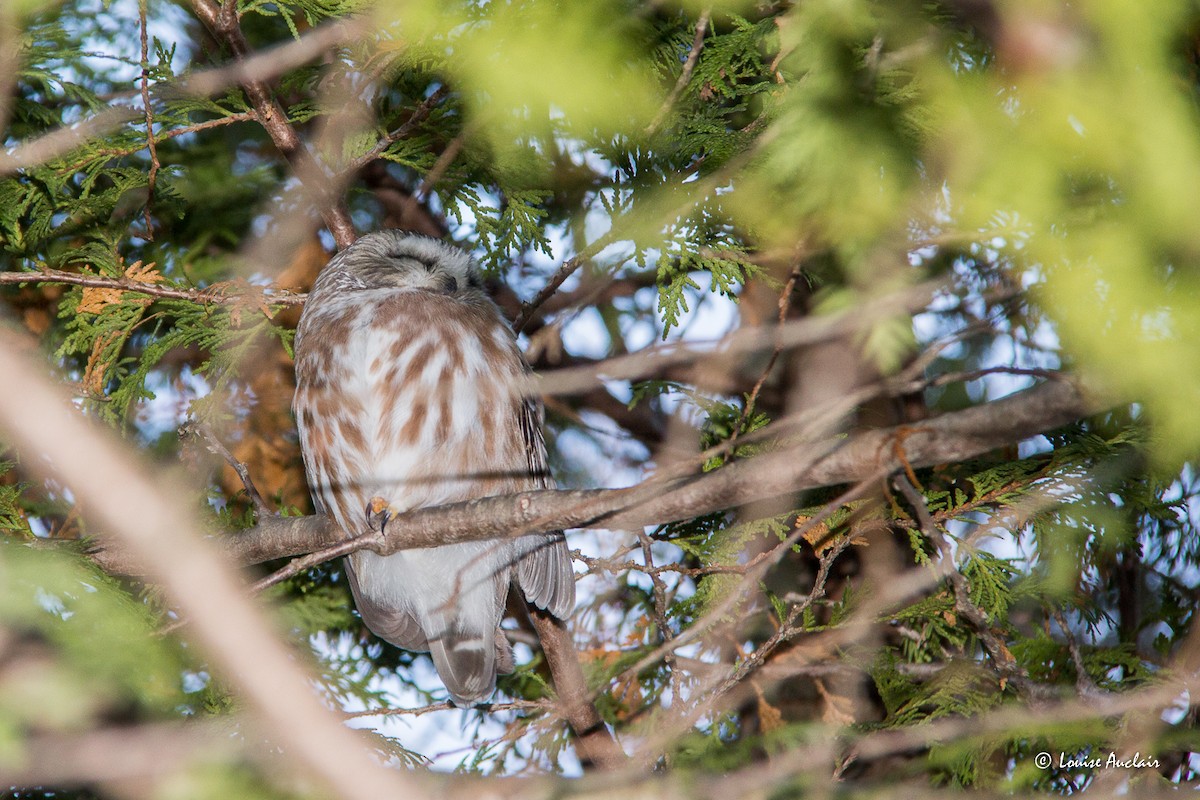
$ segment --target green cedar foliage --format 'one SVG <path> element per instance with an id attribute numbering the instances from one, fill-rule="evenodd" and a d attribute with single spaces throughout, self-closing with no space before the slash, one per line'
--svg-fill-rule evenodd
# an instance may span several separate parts
<path id="1" fill-rule="evenodd" d="M 549 310 L 523 336 L 538 370 L 723 334 L 702 324 L 713 309 L 722 325 L 842 315 L 862 321 L 852 347 L 885 382 L 846 418 L 867 427 L 873 404 L 915 400 L 926 415 L 959 411 L 1064 371 L 1085 376 L 1127 404 L 1008 450 L 905 473 L 924 510 L 892 479 L 843 507 L 826 507 L 848 487 L 829 487 L 660 525 L 630 545 L 578 535 L 587 569 L 573 626 L 601 716 L 629 741 L 650 740 L 680 709 L 696 713 L 653 757 L 679 773 L 733 773 L 778 756 L 778 796 L 797 795 L 837 774 L 849 793 L 872 794 L 903 778 L 918 794 L 934 786 L 1071 794 L 1100 772 L 1032 768 L 1039 751 L 1091 757 L 1124 745 L 1122 724 L 1101 716 L 1068 723 L 1036 713 L 1041 703 L 1131 692 L 1167 679 L 1193 631 L 1197 578 L 1197 302 L 1194 191 L 1200 185 L 1193 8 L 1186 4 L 963 4 L 835 0 L 716 4 L 543 0 L 230 0 L 252 51 L 296 41 L 327 20 L 358 18 L 367 34 L 268 82 L 287 120 L 341 189 L 355 227 L 433 227 L 474 253 L 510 311 L 574 256 L 582 265 L 562 286 L 579 305 Z M 186 420 L 210 426 L 248 461 L 268 500 L 286 514 L 310 512 L 287 404 L 295 312 L 277 292 L 306 287 L 330 246 L 245 91 L 235 85 L 203 98 L 177 89 L 190 74 L 231 62 L 231 51 L 183 6 L 150 0 L 144 65 L 136 3 L 63 0 L 0 10 L 0 31 L 13 18 L 14 74 L 1 76 L 5 150 L 120 107 L 129 118 L 87 133 L 65 150 L 0 174 L 0 274 L 27 277 L 0 285 L 3 325 L 23 329 L 82 409 L 155 459 L 200 465 L 198 504 L 216 536 L 251 525 L 246 499 L 179 429 Z M 0 449 L 0 781 L 35 736 L 194 717 L 239 724 L 237 687 L 212 674 L 182 634 L 156 635 L 173 617 L 153 588 L 101 574 L 76 541 L 94 534 L 66 488 L 23 469 L 38 456 Z M 810 435 L 788 402 L 789 381 L 822 383 L 791 356 L 717 353 L 693 371 L 666 369 L 603 385 L 605 404 L 560 397 L 549 405 L 554 469 L 580 483 L 621 483 L 695 446 L 706 474 L 790 448 L 803 458 Z M 314 681 L 329 706 L 354 713 L 437 702 L 427 657 L 386 646 L 362 629 L 340 566 L 331 562 L 293 577 L 265 593 L 290 641 L 315 660 Z M 461 748 L 437 763 L 473 773 L 572 770 L 571 739 L 560 720 L 534 705 L 554 695 L 542 655 L 520 649 L 517 670 L 499 685 L 522 709 L 453 716 Z M 241 756 L 183 768 L 171 790 L 182 796 L 294 796 L 269 771 Z M 1194 781 L 1195 715 L 1186 709 L 1140 745 L 1179 765 L 1166 780 Z M 412 745 L 413 718 L 399 716 L 364 739 L 382 758 L 411 767 L 439 754 Z M 881 766 L 855 763 L 855 743 L 878 733 L 911 734 L 915 743 Z M 930 280 L 938 288 L 925 308 L 878 311 L 868 301 Z M 747 674 L 713 709 L 705 709 L 704 665 Z M 784 541 L 792 544 L 755 583 L 742 578 L 749 564 Z M 142 284 L 143 291 L 54 281 L 48 272 Z M 1029 712 L 1019 725 L 983 725 L 1012 708 Z M 965 719 L 968 736 L 923 735 Z M 677 636 L 687 643 L 669 657 L 645 659 Z M 791 305 L 775 302 L 798 269 Z M 141 98 L 144 79 L 153 119 L 148 132 Z M 907 579 L 921 588 L 883 601 Z"/>

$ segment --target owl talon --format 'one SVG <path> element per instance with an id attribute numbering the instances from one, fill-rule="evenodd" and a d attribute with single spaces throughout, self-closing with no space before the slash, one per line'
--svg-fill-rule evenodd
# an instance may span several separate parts
<path id="1" fill-rule="evenodd" d="M 391 509 L 386 500 L 378 496 L 370 498 L 366 506 L 365 510 L 368 526 L 373 530 L 377 529 L 382 534 L 384 533 L 388 522 L 393 515 Z"/>

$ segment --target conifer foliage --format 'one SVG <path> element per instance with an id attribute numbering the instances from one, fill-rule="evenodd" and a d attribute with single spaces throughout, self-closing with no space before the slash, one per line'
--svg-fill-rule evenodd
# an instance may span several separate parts
<path id="1" fill-rule="evenodd" d="M 690 0 L 21 0 L 0 6 L 0 786 L 15 797 L 569 796 L 645 792 L 681 797 L 1167 794 L 1196 781 L 1200 489 L 1200 233 L 1193 196 L 1200 183 L 1199 18 L 1194 4 Z M 398 516 L 381 535 L 347 543 L 312 514 L 291 414 L 291 342 L 305 294 L 326 259 L 360 234 L 389 226 L 446 238 L 473 253 L 539 377 L 553 470 L 563 490 Z M 380 550 L 567 527 L 581 599 L 566 628 L 511 608 L 518 666 L 488 705 L 452 709 L 428 659 L 374 639 L 355 614 L 340 559 L 353 546 Z"/>

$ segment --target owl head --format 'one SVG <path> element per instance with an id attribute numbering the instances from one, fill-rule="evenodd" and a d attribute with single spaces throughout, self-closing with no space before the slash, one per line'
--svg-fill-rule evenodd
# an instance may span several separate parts
<path id="1" fill-rule="evenodd" d="M 483 292 L 478 269 L 470 257 L 459 248 L 432 237 L 390 229 L 366 234 L 334 257 L 318 278 L 314 291 L 394 288 L 431 291 L 446 294 Z"/>

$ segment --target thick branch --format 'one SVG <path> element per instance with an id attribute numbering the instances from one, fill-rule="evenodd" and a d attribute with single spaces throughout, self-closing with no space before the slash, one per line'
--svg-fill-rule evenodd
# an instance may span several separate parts
<path id="1" fill-rule="evenodd" d="M 561 710 L 577 736 L 577 748 L 582 762 L 606 769 L 615 769 L 627 763 L 628 758 L 604 723 L 590 697 L 590 691 L 586 683 L 571 636 L 563 622 L 540 610 L 530 607 L 530 616 L 542 645 L 554 682 Z"/>
<path id="2" fill-rule="evenodd" d="M 180 724 L 159 723 L 149 725 L 104 728 L 80 733 L 41 733 L 30 736 L 23 744 L 24 754 L 15 765 L 6 764 L 2 778 L 6 786 L 82 786 L 151 779 L 158 780 L 168 777 L 201 758 L 212 759 L 229 751 L 236 752 L 235 744 L 229 732 L 204 723 Z"/>
<path id="3" fill-rule="evenodd" d="M 1105 402 L 1082 391 L 1074 382 L 1055 379 L 1000 400 L 927 420 L 918 425 L 865 431 L 848 438 L 832 438 L 736 462 L 715 472 L 664 484 L 651 481 L 637 487 L 613 490 L 533 491 L 408 512 L 390 520 L 387 535 L 362 535 L 363 546 L 385 554 L 407 549 L 577 527 L 634 528 L 690 518 L 758 500 L 819 487 L 857 482 L 885 470 L 959 462 L 1053 429 L 1104 409 Z M 343 533 L 321 516 L 290 518 L 266 517 L 250 530 L 224 539 L 226 550 L 234 560 L 245 565 L 311 552 L 344 539 Z M 140 568 L 125 554 L 108 548 L 95 556 L 110 573 L 139 574 Z"/>

